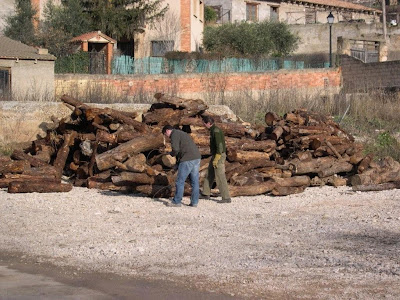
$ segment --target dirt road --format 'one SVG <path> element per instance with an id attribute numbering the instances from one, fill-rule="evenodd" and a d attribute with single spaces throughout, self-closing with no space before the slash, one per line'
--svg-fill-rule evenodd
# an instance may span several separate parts
<path id="1" fill-rule="evenodd" d="M 111 273 L 143 280 L 161 280 L 205 292 L 220 293 L 239 298 L 288 299 L 400 299 L 400 190 L 393 190 L 380 192 L 356 193 L 348 187 L 334 188 L 307 188 L 304 193 L 283 197 L 258 196 L 234 198 L 232 204 L 219 204 L 214 201 L 202 200 L 196 209 L 185 205 L 179 208 L 165 207 L 166 199 L 154 199 L 75 187 L 70 193 L 54 194 L 9 194 L 4 190 L 0 190 L 0 251 L 16 251 L 35 258 L 38 264 L 52 264 L 59 267 L 71 267 L 83 272 Z"/>

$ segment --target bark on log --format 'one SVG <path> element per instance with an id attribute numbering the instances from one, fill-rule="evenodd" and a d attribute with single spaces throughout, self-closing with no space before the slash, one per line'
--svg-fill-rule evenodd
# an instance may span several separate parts
<path id="1" fill-rule="evenodd" d="M 57 156 L 53 164 L 58 173 L 57 176 L 60 177 L 62 176 L 63 170 L 70 150 L 70 146 L 74 143 L 74 140 L 77 135 L 77 131 L 72 131 L 72 132 L 64 134 L 64 140 L 63 144 L 57 153 Z"/>
<path id="2" fill-rule="evenodd" d="M 272 181 L 265 181 L 267 182 L 260 183 L 256 185 L 239 186 L 235 186 L 229 185 L 229 192 L 231 197 L 244 196 L 250 196 L 266 194 L 268 192 L 269 192 L 275 187 L 276 183 Z"/>
<path id="3" fill-rule="evenodd" d="M 15 160 L 25 160 L 29 162 L 32 167 L 39 167 L 43 166 L 48 165 L 47 163 L 30 155 L 27 154 L 21 150 L 14 150 L 12 154 L 11 153 L 11 158 Z"/>
<path id="4" fill-rule="evenodd" d="M 351 156 L 350 157 L 350 158 L 349 162 L 354 165 L 356 165 L 360 163 L 364 158 L 365 156 L 363 152 L 364 151 L 359 151 L 357 152 Z"/>
<path id="5" fill-rule="evenodd" d="M 127 160 L 123 163 L 117 165 L 118 169 L 134 172 L 143 172 L 145 171 L 147 166 L 146 163 L 146 158 L 144 154 L 142 153 L 138 153 L 140 154 L 135 154 L 133 155 Z"/>
<path id="6" fill-rule="evenodd" d="M 14 181 L 9 183 L 8 189 L 8 193 L 30 193 L 34 192 L 41 193 L 49 193 L 64 192 L 68 192 L 72 190 L 72 184 L 65 184 L 47 181 L 48 182 L 25 181 L 22 182 Z"/>
<path id="7" fill-rule="evenodd" d="M 0 174 L 11 173 L 22 173 L 29 169 L 30 169 L 30 163 L 26 160 L 9 160 L 11 161 L 7 161 L 0 164 Z"/>
<path id="8" fill-rule="evenodd" d="M 113 167 L 117 164 L 114 162 L 122 162 L 127 159 L 131 155 L 150 150 L 159 148 L 164 145 L 164 139 L 162 134 L 153 134 L 135 138 L 128 142 L 122 144 L 110 150 L 100 154 L 96 155 L 96 163 L 99 170 L 105 170 L 109 168 Z"/>
<path id="9" fill-rule="evenodd" d="M 250 161 L 259 160 L 264 161 L 268 161 L 270 160 L 270 156 L 269 154 L 265 152 L 253 151 L 246 151 L 231 149 L 229 149 L 228 154 L 228 159 L 231 161 L 236 161 L 244 164 L 245 163 Z"/>
<path id="10" fill-rule="evenodd" d="M 310 161 L 302 161 L 295 159 L 291 160 L 288 164 L 289 164 L 289 168 L 292 172 L 294 174 L 299 175 L 311 173 L 317 173 L 322 170 L 331 167 L 335 160 L 333 157 L 320 157 L 322 158 L 313 159 Z"/>
<path id="11" fill-rule="evenodd" d="M 374 155 L 371 153 L 367 155 L 366 155 L 362 161 L 360 163 L 357 169 L 357 172 L 360 174 L 364 172 L 369 166 L 372 161 Z"/>
<path id="12" fill-rule="evenodd" d="M 41 176 L 30 175 L 22 174 L 4 174 L 3 178 L 0 178 L 0 188 L 7 188 L 10 182 L 14 182 L 15 181 L 17 182 L 34 181 L 42 183 L 45 182 L 51 182 L 60 183 L 60 179 L 56 179 L 56 178 L 50 175 L 48 176 L 43 175 Z"/>
<path id="13" fill-rule="evenodd" d="M 143 116 L 145 124 L 157 124 L 161 126 L 162 125 L 172 125 L 170 126 L 178 125 L 180 122 L 181 117 L 185 114 L 183 110 L 175 110 L 171 108 L 161 108 L 163 109 L 158 109 L 147 113 Z"/>
<path id="14" fill-rule="evenodd" d="M 306 186 L 310 186 L 310 177 L 308 176 L 302 175 L 304 176 L 295 176 L 288 178 L 284 178 L 274 177 L 273 179 L 277 184 L 278 185 L 282 187 L 289 187 Z"/>
<path id="15" fill-rule="evenodd" d="M 347 162 L 343 161 L 335 161 L 330 167 L 326 168 L 323 169 L 318 172 L 318 176 L 322 178 L 325 177 L 340 173 L 348 172 L 352 171 L 353 167 L 353 165 Z"/>
<path id="16" fill-rule="evenodd" d="M 271 193 L 275 196 L 285 196 L 293 194 L 302 193 L 305 189 L 307 187 L 301 186 L 297 187 L 287 187 L 276 185 L 278 186 L 275 186 Z"/>
<path id="17" fill-rule="evenodd" d="M 168 96 L 164 94 L 160 93 L 156 93 L 154 96 L 157 100 L 159 102 L 167 103 L 173 105 L 177 108 L 185 108 L 189 116 L 193 116 L 208 109 L 208 107 L 204 102 L 203 100 L 199 99 L 185 99 L 174 96 Z"/>
<path id="18" fill-rule="evenodd" d="M 400 181 L 396 181 L 398 182 L 383 183 L 381 184 L 377 184 L 359 185 L 353 186 L 352 189 L 354 191 L 361 191 L 365 192 L 370 191 L 380 191 L 394 189 L 400 189 Z"/>

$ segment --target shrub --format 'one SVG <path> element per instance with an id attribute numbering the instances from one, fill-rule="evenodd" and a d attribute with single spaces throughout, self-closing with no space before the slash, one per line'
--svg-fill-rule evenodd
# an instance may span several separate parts
<path id="1" fill-rule="evenodd" d="M 203 44 L 206 50 L 210 52 L 214 52 L 224 54 L 224 56 L 236 55 L 239 54 L 243 56 L 284 56 L 290 54 L 296 49 L 299 38 L 291 33 L 286 24 L 278 22 L 271 22 L 265 21 L 260 23 L 250 23 L 244 22 L 240 23 L 226 24 L 217 27 L 205 26 L 204 33 Z"/>

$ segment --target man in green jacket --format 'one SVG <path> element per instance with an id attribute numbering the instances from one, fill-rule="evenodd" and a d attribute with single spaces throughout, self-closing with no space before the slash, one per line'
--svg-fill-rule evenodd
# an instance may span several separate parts
<path id="1" fill-rule="evenodd" d="M 213 118 L 209 116 L 203 116 L 203 122 L 204 126 L 210 130 L 210 151 L 212 156 L 208 167 L 208 171 L 203 184 L 203 194 L 204 198 L 209 199 L 211 192 L 211 187 L 215 179 L 218 188 L 220 192 L 222 199 L 219 203 L 230 203 L 231 201 L 227 181 L 225 173 L 226 148 L 224 134 L 220 128 L 216 126 Z"/>

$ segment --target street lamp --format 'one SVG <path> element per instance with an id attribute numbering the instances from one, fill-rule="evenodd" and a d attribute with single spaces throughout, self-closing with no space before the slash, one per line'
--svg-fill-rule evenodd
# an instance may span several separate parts
<path id="1" fill-rule="evenodd" d="M 332 25 L 334 21 L 334 17 L 331 11 L 327 17 L 327 19 L 329 26 L 329 60 L 329 66 L 331 69 L 332 65 Z"/>

